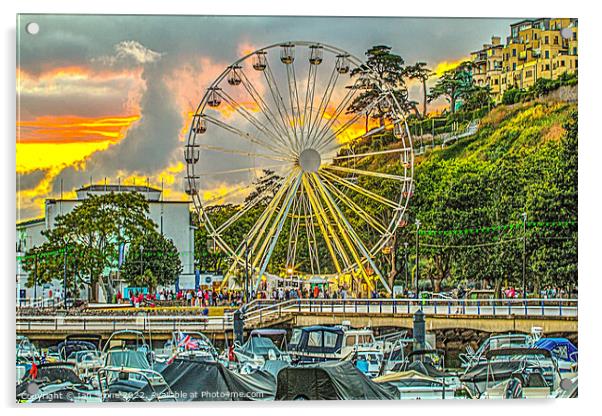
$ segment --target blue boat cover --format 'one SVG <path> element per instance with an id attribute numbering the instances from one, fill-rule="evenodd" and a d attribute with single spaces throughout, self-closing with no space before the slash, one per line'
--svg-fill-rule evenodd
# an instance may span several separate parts
<path id="1" fill-rule="evenodd" d="M 577 362 L 578 356 L 577 354 L 578 350 L 568 339 L 564 338 L 541 338 L 535 343 L 535 347 L 545 349 L 551 352 L 554 357 L 561 360 L 572 362 Z"/>

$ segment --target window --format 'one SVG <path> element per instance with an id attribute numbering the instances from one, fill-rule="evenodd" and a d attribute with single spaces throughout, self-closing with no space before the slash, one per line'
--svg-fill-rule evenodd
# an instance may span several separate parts
<path id="1" fill-rule="evenodd" d="M 545 36 L 544 39 L 544 44 L 549 44 L 549 36 Z"/>
<path id="2" fill-rule="evenodd" d="M 550 65 L 548 64 L 545 65 L 545 70 L 548 71 L 550 70 Z"/>
<path id="3" fill-rule="evenodd" d="M 574 31 L 573 30 L 572 37 L 573 40 L 577 40 L 577 33 L 578 32 Z"/>
<path id="4" fill-rule="evenodd" d="M 525 77 L 528 78 L 530 78 L 532 75 L 532 71 L 530 70 L 528 71 L 526 71 Z"/>
<path id="5" fill-rule="evenodd" d="M 546 50 L 544 54 L 545 58 L 548 59 L 549 59 L 550 56 L 549 51 L 550 50 Z"/>
<path id="6" fill-rule="evenodd" d="M 555 36 L 554 39 L 554 45 L 558 45 L 558 36 Z"/>
<path id="7" fill-rule="evenodd" d="M 533 36 L 533 40 L 537 40 L 538 38 L 537 33 L 534 33 Z"/>
<path id="8" fill-rule="evenodd" d="M 516 69 L 516 63 L 513 63 L 512 66 L 512 70 L 515 71 Z"/>
<path id="9" fill-rule="evenodd" d="M 562 67 L 566 66 L 565 65 L 565 61 L 563 60 L 561 60 L 560 65 Z"/>
<path id="10" fill-rule="evenodd" d="M 577 47 L 573 47 L 573 52 L 572 54 L 576 56 L 577 54 Z"/>
<path id="11" fill-rule="evenodd" d="M 310 332 L 308 342 L 308 347 L 321 347 L 322 345 L 322 332 L 320 331 L 313 331 L 315 332 Z"/>
<path id="12" fill-rule="evenodd" d="M 323 333 L 324 341 L 324 347 L 332 348 L 336 347 L 337 339 L 338 338 L 336 333 L 326 332 Z"/>
<path id="13" fill-rule="evenodd" d="M 348 346 L 354 346 L 355 344 L 355 336 L 347 336 L 346 338 L 345 345 Z"/>
<path id="14" fill-rule="evenodd" d="M 512 56 L 515 57 L 516 57 L 516 51 L 517 53 L 516 49 L 512 49 Z"/>

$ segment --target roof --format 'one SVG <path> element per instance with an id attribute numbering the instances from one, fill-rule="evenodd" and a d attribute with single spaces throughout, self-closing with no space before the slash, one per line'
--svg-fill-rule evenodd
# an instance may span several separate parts
<path id="1" fill-rule="evenodd" d="M 301 328 L 302 331 L 309 331 L 307 332 L 323 330 L 325 331 L 343 333 L 343 329 L 340 327 L 326 326 L 317 325 L 313 326 L 305 327 Z"/>
<path id="2" fill-rule="evenodd" d="M 160 189 L 148 186 L 130 185 L 116 185 L 95 184 L 93 185 L 88 185 L 80 188 L 75 191 L 78 192 L 83 191 L 94 192 L 161 192 Z"/>
<path id="3" fill-rule="evenodd" d="M 19 227 L 33 225 L 43 223 L 45 223 L 45 218 L 41 217 L 43 218 L 39 218 L 27 220 L 19 222 L 17 222 L 16 226 Z"/>

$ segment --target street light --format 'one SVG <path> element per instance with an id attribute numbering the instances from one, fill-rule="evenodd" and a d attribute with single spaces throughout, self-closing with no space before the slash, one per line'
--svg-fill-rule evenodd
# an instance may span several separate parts
<path id="1" fill-rule="evenodd" d="M 416 219 L 415 223 L 416 227 L 416 263 L 415 284 L 415 292 L 416 290 L 415 296 L 417 300 L 418 298 L 418 293 L 419 271 L 419 229 L 421 224 L 420 220 Z"/>
<path id="2" fill-rule="evenodd" d="M 408 242 L 404 242 L 404 265 L 405 281 L 404 290 L 407 291 L 408 287 Z"/>

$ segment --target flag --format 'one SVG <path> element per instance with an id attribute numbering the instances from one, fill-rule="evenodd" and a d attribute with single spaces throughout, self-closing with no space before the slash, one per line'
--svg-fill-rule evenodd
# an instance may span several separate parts
<path id="1" fill-rule="evenodd" d="M 125 259 L 125 243 L 121 243 L 119 246 L 119 253 L 118 264 L 118 268 L 122 268 L 121 267 Z"/>

